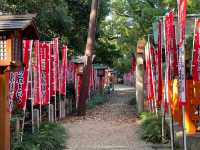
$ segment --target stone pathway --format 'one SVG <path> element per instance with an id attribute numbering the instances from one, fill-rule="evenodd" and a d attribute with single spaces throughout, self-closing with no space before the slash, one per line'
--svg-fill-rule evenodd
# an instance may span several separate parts
<path id="1" fill-rule="evenodd" d="M 126 86 L 118 85 L 116 87 L 117 92 L 106 104 L 102 105 L 88 111 L 86 117 L 69 117 L 64 121 L 64 125 L 68 131 L 69 135 L 69 139 L 67 141 L 67 149 L 72 150 L 152 150 L 151 146 L 146 143 L 140 139 L 139 130 L 139 124 L 136 117 L 136 111 L 134 106 L 129 105 L 129 101 L 133 98 L 134 93 L 134 89 Z"/>

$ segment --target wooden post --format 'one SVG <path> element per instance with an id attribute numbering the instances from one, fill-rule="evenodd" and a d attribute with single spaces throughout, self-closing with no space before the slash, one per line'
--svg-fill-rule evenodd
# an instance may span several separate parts
<path id="1" fill-rule="evenodd" d="M 8 81 L 6 79 L 6 73 L 1 74 L 0 72 L 0 150 L 10 150 L 10 118 L 8 102 Z"/>

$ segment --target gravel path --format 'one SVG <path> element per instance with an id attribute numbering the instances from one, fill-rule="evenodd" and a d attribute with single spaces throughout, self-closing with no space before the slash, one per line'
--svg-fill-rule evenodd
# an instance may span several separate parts
<path id="1" fill-rule="evenodd" d="M 72 117 L 68 118 L 64 121 L 64 125 L 69 133 L 69 138 L 67 144 L 68 150 L 152 150 L 150 145 L 146 144 L 144 141 L 140 140 L 140 136 L 138 132 L 139 130 L 139 124 L 136 117 L 136 112 L 134 107 L 128 104 L 130 100 L 134 94 L 134 89 L 120 85 L 116 85 L 117 92 L 105 105 L 99 106 L 94 109 L 88 110 L 86 117 Z"/>

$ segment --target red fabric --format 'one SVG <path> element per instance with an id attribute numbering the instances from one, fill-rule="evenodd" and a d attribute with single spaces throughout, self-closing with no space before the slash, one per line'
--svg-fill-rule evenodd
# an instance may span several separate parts
<path id="1" fill-rule="evenodd" d="M 50 59 L 50 66 L 51 64 L 50 71 L 50 96 L 53 96 L 54 95 L 55 87 L 55 64 L 54 57 L 53 48 L 53 44 L 51 41 L 50 48 L 50 56 L 51 54 Z"/>
<path id="2" fill-rule="evenodd" d="M 177 52 L 176 37 L 175 30 L 175 26 L 173 26 L 173 36 L 172 34 L 173 42 L 172 48 L 173 52 L 172 50 L 172 55 L 173 69 L 173 77 L 178 76 L 178 67 Z"/>
<path id="3" fill-rule="evenodd" d="M 62 48 L 62 69 L 61 67 L 62 71 L 61 74 L 62 72 L 61 86 L 61 93 L 64 95 L 66 95 L 66 77 L 67 79 L 66 75 L 67 71 L 66 73 L 67 65 L 67 48 L 66 47 Z"/>
<path id="4" fill-rule="evenodd" d="M 29 40 L 24 40 L 23 43 L 23 54 L 24 62 L 26 63 L 25 66 L 24 71 L 21 71 L 17 72 L 16 77 L 17 75 L 16 79 L 15 90 L 15 99 L 16 99 L 18 103 L 18 107 L 21 109 L 24 109 L 26 104 L 26 101 L 28 97 L 28 80 L 29 64 L 29 53 L 30 51 L 28 50 L 32 50 L 32 46 L 31 43 L 33 43 Z"/>
<path id="5" fill-rule="evenodd" d="M 178 27 L 180 31 L 180 35 L 179 44 L 180 45 L 184 42 L 185 38 L 186 22 L 186 14 L 187 4 L 187 0 L 177 0 L 178 4 Z"/>
<path id="6" fill-rule="evenodd" d="M 77 69 L 76 64 L 73 64 L 73 74 L 74 86 L 75 87 L 76 74 L 76 67 Z"/>
<path id="7" fill-rule="evenodd" d="M 46 93 L 44 101 L 44 105 L 45 105 L 49 104 L 50 94 L 50 88 L 49 90 L 50 86 L 50 81 L 49 83 L 50 79 L 50 44 L 46 43 L 44 43 L 44 47 L 45 61 L 45 76 L 46 82 L 45 80 L 46 84 L 46 87 L 45 85 L 46 89 Z"/>
<path id="8" fill-rule="evenodd" d="M 23 51 L 23 62 L 26 68 L 27 66 L 28 68 L 29 58 L 29 49 L 31 42 L 28 40 L 24 40 L 23 43 L 23 48 L 24 46 Z"/>
<path id="9" fill-rule="evenodd" d="M 152 62 L 153 64 L 152 59 L 152 53 L 150 53 L 154 51 L 154 49 L 150 44 L 149 58 L 149 70 L 150 82 L 149 80 L 150 84 L 150 92 L 149 90 L 150 94 L 149 92 L 149 97 L 152 101 L 155 95 L 154 91 L 154 87 L 153 83 L 154 85 L 153 80 L 153 73 Z"/>
<path id="10" fill-rule="evenodd" d="M 13 107 L 13 103 L 15 91 L 16 76 L 17 73 L 15 72 L 10 72 L 9 75 L 9 111 L 11 114 Z"/>
<path id="11" fill-rule="evenodd" d="M 149 100 L 153 100 L 154 95 L 153 84 L 153 72 L 152 68 L 151 55 L 151 49 L 150 42 L 148 42 L 146 47 L 145 50 L 145 66 L 146 64 L 145 69 L 146 67 L 145 74 L 146 83 L 147 99 Z"/>
<path id="12" fill-rule="evenodd" d="M 158 61 L 157 65 L 158 71 L 158 96 L 157 100 L 158 104 L 161 104 L 162 98 L 162 23 L 160 19 L 158 29 L 158 57 L 157 61 Z"/>
<path id="13" fill-rule="evenodd" d="M 80 95 L 80 90 L 82 83 L 82 75 L 78 75 L 78 98 Z"/>
<path id="14" fill-rule="evenodd" d="M 200 35 L 200 20 L 198 20 L 195 22 L 195 26 L 194 41 L 194 45 L 193 56 L 192 75 L 194 80 L 200 80 L 200 60 L 199 62 L 200 58 L 200 39 L 199 41 Z"/>
<path id="15" fill-rule="evenodd" d="M 185 92 L 186 91 L 185 86 L 185 78 L 186 80 L 185 73 L 185 49 L 184 44 L 185 38 L 186 22 L 186 14 L 187 4 L 187 0 L 178 0 L 178 27 L 180 35 L 179 44 L 179 75 L 179 93 L 180 99 L 183 105 L 184 104 L 186 103 L 186 99 Z"/>
<path id="16" fill-rule="evenodd" d="M 24 68 L 26 69 L 23 71 L 21 71 L 17 72 L 16 85 L 15 83 L 16 90 L 15 97 L 16 95 L 15 99 L 16 98 L 18 105 L 18 106 L 20 109 L 24 109 L 26 102 L 27 98 L 27 94 L 28 82 L 27 83 L 28 77 L 28 68 Z"/>
<path id="17" fill-rule="evenodd" d="M 34 90 L 33 88 L 34 94 L 34 105 L 36 105 L 40 104 L 41 100 L 40 102 L 41 98 L 41 89 L 40 74 L 41 74 L 40 71 L 41 71 L 40 68 L 40 59 L 39 55 L 40 57 L 39 52 L 39 41 L 37 41 L 39 40 L 35 41 L 34 46 L 34 69 L 33 67 L 34 73 Z"/>
<path id="18" fill-rule="evenodd" d="M 60 89 L 59 84 L 59 72 L 60 74 L 59 70 L 60 66 L 59 68 L 59 48 L 58 50 L 59 44 L 58 46 L 59 42 L 58 38 L 54 38 L 56 39 L 53 39 L 53 43 L 54 53 L 54 57 L 56 72 L 56 91 L 60 91 L 59 87 Z"/>
<path id="19" fill-rule="evenodd" d="M 41 83 L 41 104 L 45 104 L 46 94 L 46 83 L 47 85 L 46 80 L 46 62 L 45 47 L 45 43 L 40 43 L 40 74 L 41 72 L 40 76 L 40 80 L 39 80 Z"/>
<path id="20" fill-rule="evenodd" d="M 174 19 L 173 21 L 174 15 L 174 14 L 172 11 L 170 12 L 166 15 L 164 20 L 165 30 L 165 38 L 166 44 L 165 42 L 166 46 L 166 56 L 167 60 L 166 58 L 167 66 L 168 80 L 170 80 L 171 79 L 173 75 L 172 76 L 173 71 L 171 70 L 173 70 L 172 63 L 171 57 L 173 52 L 173 44 L 174 36 L 173 38 L 174 29 L 173 25 Z"/>

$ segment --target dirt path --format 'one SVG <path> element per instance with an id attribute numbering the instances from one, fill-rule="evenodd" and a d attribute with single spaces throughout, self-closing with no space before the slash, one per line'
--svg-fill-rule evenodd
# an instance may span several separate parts
<path id="1" fill-rule="evenodd" d="M 68 149 L 73 150 L 132 150 L 151 150 L 150 146 L 141 140 L 140 141 L 140 136 L 138 133 L 139 127 L 136 116 L 135 109 L 134 107 L 129 105 L 129 100 L 133 97 L 134 89 L 130 89 L 130 87 L 119 85 L 116 86 L 117 91 L 117 95 L 113 96 L 107 103 L 94 109 L 88 110 L 86 117 L 74 117 L 68 118 L 65 122 L 64 126 L 65 126 L 69 133 L 69 137 L 67 145 Z"/>

